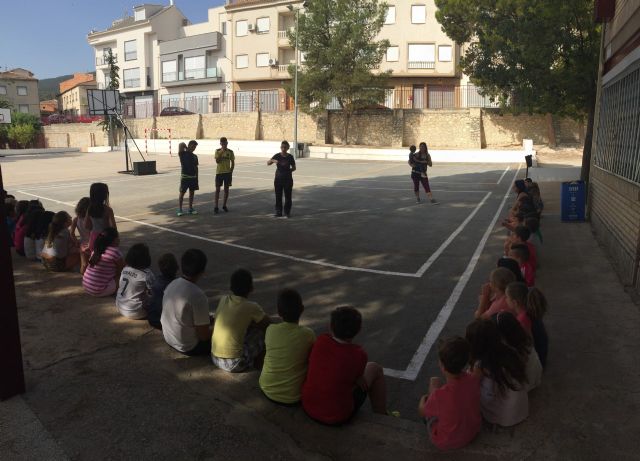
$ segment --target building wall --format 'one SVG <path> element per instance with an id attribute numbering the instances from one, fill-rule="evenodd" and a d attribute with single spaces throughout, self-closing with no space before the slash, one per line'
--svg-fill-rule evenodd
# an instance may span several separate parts
<path id="1" fill-rule="evenodd" d="M 278 113 L 261 113 L 259 121 L 259 139 L 277 141 L 288 140 L 291 144 L 294 137 L 294 129 L 293 112 Z M 298 142 L 324 143 L 324 134 L 321 140 L 317 140 L 316 137 L 318 130 L 318 117 L 300 113 L 298 119 Z"/>
<path id="2" fill-rule="evenodd" d="M 224 136 L 228 138 L 250 140 L 258 139 L 258 112 L 251 112 L 247 113 L 236 113 L 202 114 L 202 137 L 208 139 L 216 139 Z"/>
<path id="3" fill-rule="evenodd" d="M 83 151 L 87 151 L 89 147 L 108 145 L 107 137 L 101 126 L 95 122 L 90 124 L 79 123 L 77 124 L 55 124 L 42 127 L 45 141 L 45 147 L 74 147 L 79 148 Z"/>
<path id="4" fill-rule="evenodd" d="M 0 85 L 6 89 L 6 94 L 0 94 L 0 98 L 7 100 L 13 107 L 15 111 L 21 111 L 21 106 L 28 109 L 28 113 L 33 115 L 40 116 L 40 108 L 38 90 L 38 80 L 4 79 L 0 78 Z M 18 87 L 26 87 L 27 91 L 27 95 L 18 95 Z"/>

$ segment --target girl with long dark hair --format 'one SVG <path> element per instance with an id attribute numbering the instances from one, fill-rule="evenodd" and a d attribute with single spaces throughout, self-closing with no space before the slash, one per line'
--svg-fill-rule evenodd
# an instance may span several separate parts
<path id="1" fill-rule="evenodd" d="M 91 295 L 97 297 L 109 296 L 115 294 L 118 287 L 118 281 L 122 270 L 124 266 L 124 260 L 119 249 L 119 236 L 118 232 L 115 228 L 107 227 L 95 238 L 94 249 L 89 259 L 89 264 L 83 275 L 83 286 L 86 292 Z"/>
<path id="2" fill-rule="evenodd" d="M 90 232 L 89 248 L 92 252 L 94 248 L 94 243 L 98 235 L 105 229 L 109 227 L 117 230 L 114 213 L 109 204 L 109 190 L 107 184 L 103 183 L 93 183 L 90 187 L 90 194 L 89 196 L 90 202 L 84 222 L 84 228 Z"/>

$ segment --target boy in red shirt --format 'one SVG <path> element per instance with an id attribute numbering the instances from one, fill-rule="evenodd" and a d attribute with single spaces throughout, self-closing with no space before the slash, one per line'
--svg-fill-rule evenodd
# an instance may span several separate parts
<path id="1" fill-rule="evenodd" d="M 437 448 L 444 450 L 460 448 L 471 442 L 480 431 L 482 422 L 480 407 L 480 375 L 474 374 L 464 371 L 470 359 L 470 345 L 464 338 L 454 337 L 443 342 L 439 348 L 439 366 L 447 381 L 443 386 L 439 377 L 431 377 L 428 394 L 420 398 L 419 411 L 420 415 L 426 419 L 429 427 L 431 440 Z"/>
<path id="2" fill-rule="evenodd" d="M 521 272 L 527 286 L 530 288 L 535 286 L 535 266 L 531 263 L 529 249 L 525 244 L 512 244 L 509 253 L 509 257 L 516 260 L 520 266 Z"/>
<path id="3" fill-rule="evenodd" d="M 361 313 L 353 307 L 347 306 L 335 309 L 331 314 L 330 333 L 320 335 L 313 346 L 309 358 L 307 377 L 302 389 L 302 406 L 306 413 L 315 420 L 330 425 L 338 425 L 348 422 L 357 412 L 366 399 L 368 394 L 374 412 L 386 414 L 386 389 L 383 370 L 379 364 L 367 361 L 367 354 L 360 346 L 352 343 L 353 338 L 360 332 L 362 321 Z"/>
<path id="4" fill-rule="evenodd" d="M 512 235 L 507 239 L 505 246 L 505 255 L 508 255 L 508 251 L 511 246 L 515 244 L 521 244 L 526 245 L 529 251 L 529 260 L 534 270 L 537 268 L 537 256 L 535 247 L 529 240 L 531 232 L 528 228 L 523 225 L 519 225 L 514 228 Z"/>

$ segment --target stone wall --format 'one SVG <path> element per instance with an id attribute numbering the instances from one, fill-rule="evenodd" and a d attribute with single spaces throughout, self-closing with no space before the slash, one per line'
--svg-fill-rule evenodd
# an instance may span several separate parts
<path id="1" fill-rule="evenodd" d="M 533 139 L 535 144 L 549 144 L 550 134 L 559 144 L 572 144 L 584 142 L 584 125 L 572 120 L 540 115 L 501 115 L 495 110 L 459 109 L 455 110 L 389 110 L 363 111 L 352 115 L 349 131 L 349 143 L 377 147 L 401 147 L 425 141 L 433 149 L 471 149 L 522 146 L 522 139 Z M 272 113 L 247 112 L 157 117 L 142 119 L 127 119 L 126 122 L 134 138 L 143 139 L 145 129 L 155 128 L 162 130 L 156 132 L 157 139 L 166 139 L 169 133 L 162 129 L 171 128 L 172 139 L 217 139 L 222 136 L 239 140 L 293 140 L 293 116 L 292 112 Z M 329 111 L 316 117 L 300 112 L 298 122 L 298 137 L 301 142 L 317 144 L 342 144 L 344 135 L 344 114 L 338 111 Z M 91 146 L 100 146 L 109 144 L 102 130 L 94 124 L 62 124 L 46 126 L 44 132 L 46 145 L 52 147 L 77 147 L 83 150 Z"/>
<path id="2" fill-rule="evenodd" d="M 266 140 L 280 141 L 285 139 L 291 141 L 294 137 L 293 127 L 294 123 L 292 112 L 282 112 L 278 113 L 262 113 L 259 120 L 259 139 Z M 322 136 L 322 140 L 318 141 L 316 137 L 318 129 L 318 122 L 316 117 L 303 113 L 299 113 L 298 122 L 298 141 L 308 143 L 324 143 L 324 133 Z"/>
<path id="3" fill-rule="evenodd" d="M 207 114 L 202 115 L 201 125 L 202 127 L 202 138 L 207 139 L 216 139 L 223 136 L 230 138 L 248 140 L 253 140 L 258 139 L 258 112 L 247 112 L 245 113 L 229 113 Z"/>
<path id="4" fill-rule="evenodd" d="M 108 144 L 108 140 L 106 134 L 98 124 L 99 123 L 95 122 L 90 124 L 79 123 L 73 124 L 58 124 L 43 126 L 43 131 L 45 147 L 73 147 L 81 149 L 83 151 L 87 151 L 89 147 L 104 146 Z"/>

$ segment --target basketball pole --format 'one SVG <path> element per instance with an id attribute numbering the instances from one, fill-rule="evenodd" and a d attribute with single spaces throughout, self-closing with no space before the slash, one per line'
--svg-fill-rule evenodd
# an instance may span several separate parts
<path id="1" fill-rule="evenodd" d="M 0 211 L 0 349 L 0 400 L 5 400 L 25 392 L 25 386 L 17 308 L 15 293 L 15 287 L 8 229 L 6 225 L 6 211 L 4 204 L 6 193 L 3 186 L 2 167 L 0 166 Z"/>

